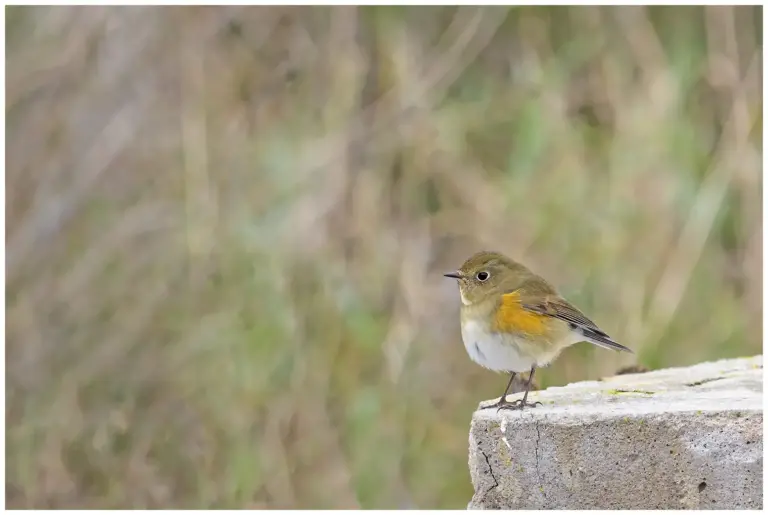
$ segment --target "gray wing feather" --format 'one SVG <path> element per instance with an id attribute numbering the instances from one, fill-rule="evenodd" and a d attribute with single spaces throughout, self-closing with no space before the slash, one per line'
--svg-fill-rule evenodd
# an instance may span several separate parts
<path id="1" fill-rule="evenodd" d="M 522 302 L 522 306 L 530 311 L 549 316 L 568 322 L 571 328 L 579 333 L 589 342 L 601 347 L 613 350 L 623 351 L 632 353 L 632 350 L 620 344 L 612 339 L 593 322 L 585 316 L 577 309 L 560 297 L 551 297 L 540 302 L 530 303 Z"/>

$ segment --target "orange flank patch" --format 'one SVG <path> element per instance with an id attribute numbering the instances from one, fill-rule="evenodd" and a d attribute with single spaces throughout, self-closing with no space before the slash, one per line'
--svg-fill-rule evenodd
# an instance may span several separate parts
<path id="1" fill-rule="evenodd" d="M 494 324 L 494 329 L 503 332 L 526 333 L 532 335 L 542 335 L 547 331 L 546 316 L 531 312 L 524 309 L 521 305 L 518 293 L 512 292 L 502 296 L 502 301 L 496 313 Z"/>

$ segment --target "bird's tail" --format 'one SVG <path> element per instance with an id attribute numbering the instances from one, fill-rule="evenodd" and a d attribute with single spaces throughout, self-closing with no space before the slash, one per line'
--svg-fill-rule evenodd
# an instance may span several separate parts
<path id="1" fill-rule="evenodd" d="M 633 351 L 610 338 L 607 334 L 599 330 L 584 327 L 580 327 L 580 331 L 585 340 L 600 347 L 612 350 L 630 352 L 628 353 L 633 353 Z"/>

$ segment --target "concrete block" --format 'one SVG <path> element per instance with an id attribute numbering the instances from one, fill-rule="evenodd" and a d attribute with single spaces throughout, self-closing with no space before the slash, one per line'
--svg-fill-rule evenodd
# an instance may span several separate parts
<path id="1" fill-rule="evenodd" d="M 762 356 L 725 360 L 687 367 L 616 376 L 597 381 L 582 382 L 531 393 L 528 399 L 545 405 L 520 411 L 477 410 L 473 416 L 470 434 L 469 465 L 475 493 L 468 507 L 472 509 L 762 509 L 763 501 Z"/>

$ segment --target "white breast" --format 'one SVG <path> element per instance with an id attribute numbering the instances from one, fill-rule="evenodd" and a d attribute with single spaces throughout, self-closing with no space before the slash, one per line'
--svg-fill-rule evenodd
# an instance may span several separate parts
<path id="1" fill-rule="evenodd" d="M 482 366 L 495 371 L 514 372 L 529 372 L 536 359 L 525 354 L 520 346 L 513 337 L 489 332 L 482 326 L 474 322 L 465 322 L 462 327 L 462 338 L 466 349 L 471 359 Z"/>

